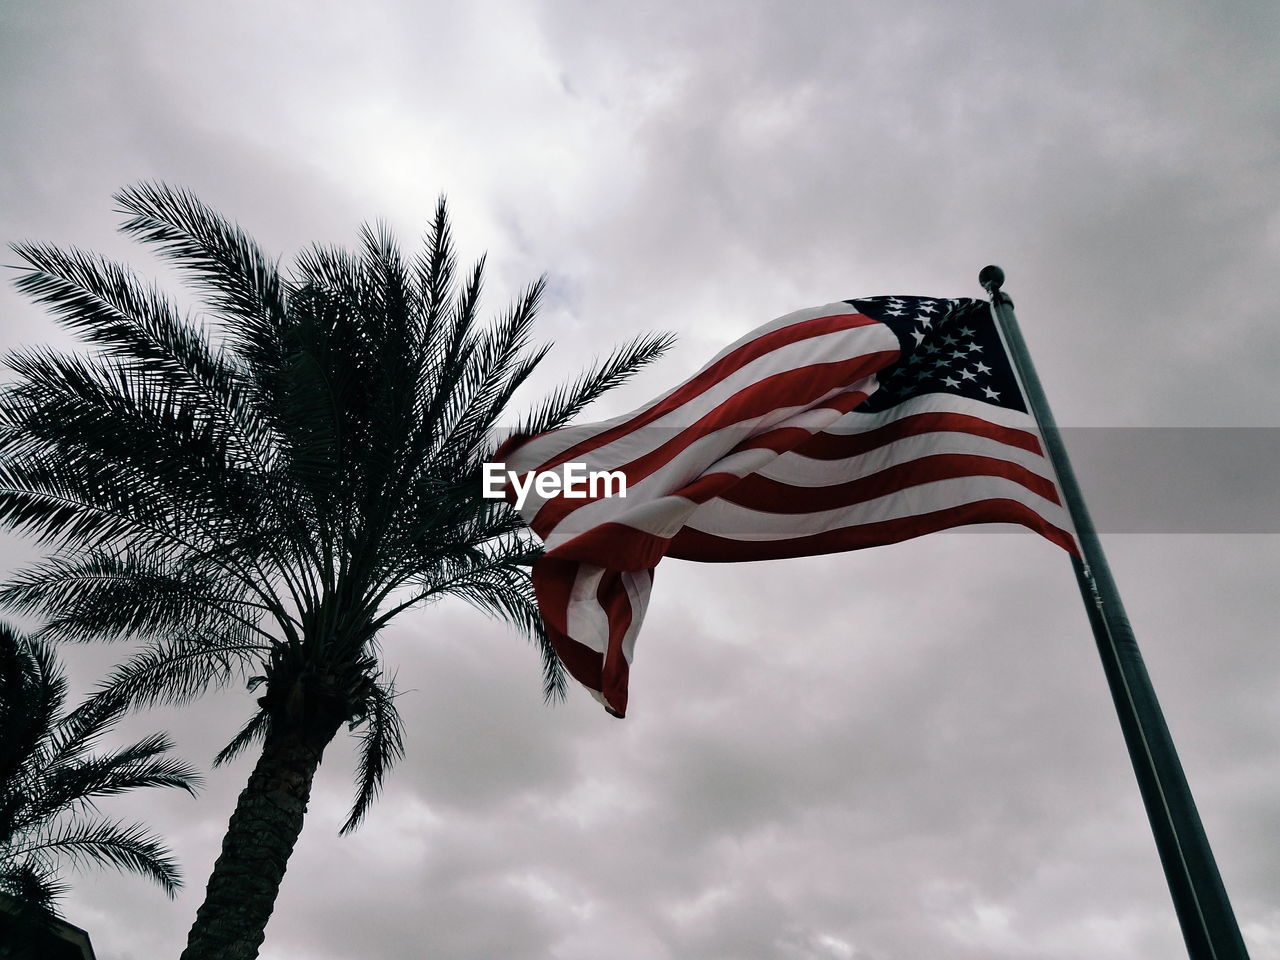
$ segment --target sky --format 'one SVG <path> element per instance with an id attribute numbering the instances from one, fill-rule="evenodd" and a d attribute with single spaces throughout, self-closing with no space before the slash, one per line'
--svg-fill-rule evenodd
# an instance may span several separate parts
<path id="1" fill-rule="evenodd" d="M 1280 464 L 1280 326 L 1280 6 L 1261 0 L 1008 3 L 510 2 L 0 3 L 0 241 L 44 240 L 98 250 L 176 285 L 150 252 L 118 234 L 112 192 L 153 179 L 190 188 L 286 260 L 312 242 L 354 244 L 360 223 L 383 219 L 413 248 L 440 194 L 447 194 L 464 259 L 489 253 L 486 303 L 494 315 L 535 276 L 549 278 L 538 335 L 557 344 L 529 398 L 640 331 L 673 330 L 680 341 L 666 358 L 588 412 L 604 420 L 669 389 L 750 328 L 800 307 L 871 295 L 978 296 L 977 270 L 998 263 L 1081 478 L 1253 959 L 1280 959 L 1280 590 L 1280 511 L 1272 481 Z M 399 674 L 408 751 L 363 828 L 336 836 L 352 797 L 350 742 L 331 745 L 261 953 L 265 960 L 430 957 L 464 960 L 913 960 L 918 957 L 1159 960 L 1181 954 L 1181 938 L 1067 557 L 1041 538 L 973 529 L 852 554 L 755 564 L 662 563 L 632 672 L 629 717 L 613 720 L 580 688 L 558 707 L 542 704 L 537 654 L 510 630 L 452 601 L 403 614 L 384 634 L 385 658 Z M 167 729 L 209 780 L 200 798 L 151 790 L 112 802 L 112 813 L 145 819 L 174 846 L 188 883 L 174 902 L 134 876 L 74 874 L 65 915 L 91 933 L 100 960 L 178 956 L 250 761 L 208 771 L 210 758 L 250 714 L 251 695 L 233 691 L 132 719 L 128 731 Z M 8 269 L 0 298 L 0 348 L 71 341 L 16 293 Z M 125 652 L 102 645 L 65 652 L 81 691 Z M 0 573 L 29 562 L 31 549 L 7 537 Z"/>

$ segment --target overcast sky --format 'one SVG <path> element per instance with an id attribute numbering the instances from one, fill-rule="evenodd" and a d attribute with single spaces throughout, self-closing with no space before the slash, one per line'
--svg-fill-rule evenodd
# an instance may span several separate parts
<path id="1" fill-rule="evenodd" d="M 1254 960 L 1280 959 L 1280 506 L 1272 489 L 1279 466 L 1280 8 L 1274 2 L 700 3 L 40 3 L 0 0 L 0 240 L 42 239 L 94 248 L 167 278 L 147 251 L 116 235 L 112 192 L 146 178 L 189 187 L 285 257 L 313 241 L 351 243 L 361 222 L 382 217 L 415 246 L 439 193 L 448 194 L 465 257 L 489 251 L 491 311 L 541 272 L 550 279 L 539 331 L 557 343 L 543 387 L 638 331 L 666 328 L 681 336 L 670 356 L 591 413 L 602 420 L 670 388 L 743 332 L 789 310 L 855 296 L 978 296 L 977 269 L 997 261 L 1103 529 L 1107 549 Z M 1166 960 L 1183 946 L 1066 556 L 1036 536 L 968 533 L 819 559 L 719 566 L 664 562 L 632 670 L 629 717 L 614 721 L 580 688 L 559 708 L 541 704 L 536 654 L 509 631 L 452 602 L 405 614 L 386 633 L 386 657 L 400 672 L 409 751 L 367 824 L 351 838 L 335 835 L 351 799 L 349 745 L 331 746 L 263 948 L 266 960 L 437 957 L 461 960 L 917 960 L 924 957 Z M 176 848 L 189 885 L 174 903 L 137 877 L 76 876 L 66 915 L 90 931 L 101 960 L 178 956 L 249 762 L 212 772 L 202 797 L 136 794 L 111 809 L 148 819 Z M 130 729 L 168 728 L 202 768 L 253 709 L 250 695 L 231 691 L 184 712 L 144 715 Z M 66 341 L 6 280 L 0 300 L 2 346 Z M 81 688 L 124 651 L 92 648 L 70 652 Z M 6 571 L 28 554 L 6 539 Z"/>

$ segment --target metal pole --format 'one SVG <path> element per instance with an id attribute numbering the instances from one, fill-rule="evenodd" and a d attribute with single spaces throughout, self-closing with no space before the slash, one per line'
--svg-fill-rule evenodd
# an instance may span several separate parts
<path id="1" fill-rule="evenodd" d="M 1009 296 L 1001 290 L 1005 275 L 998 266 L 987 266 L 979 273 L 979 283 L 989 292 L 994 312 L 1055 469 L 1066 506 L 1075 526 L 1081 553 L 1072 562 L 1180 924 L 1191 960 L 1248 960 L 1248 955 L 1183 771 L 1098 538 L 1041 385 L 1020 332 Z"/>

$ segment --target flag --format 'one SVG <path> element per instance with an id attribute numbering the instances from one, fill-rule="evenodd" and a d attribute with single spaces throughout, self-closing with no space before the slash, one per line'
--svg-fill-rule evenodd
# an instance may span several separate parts
<path id="1" fill-rule="evenodd" d="M 788 314 L 754 331 L 726 348 L 689 380 L 640 409 L 612 420 L 508 440 L 497 453 L 509 477 L 505 492 L 546 546 L 531 573 L 538 604 L 553 644 L 566 669 L 616 716 L 625 715 L 632 650 L 649 600 L 655 568 L 663 557 L 712 562 L 764 560 L 823 554 L 882 545 L 969 523 L 1020 523 L 1073 553 L 1076 549 L 1067 512 L 988 303 L 971 299 L 945 300 L 903 296 L 847 300 Z M 625 491 L 619 485 L 586 481 L 608 473 L 625 478 Z"/>

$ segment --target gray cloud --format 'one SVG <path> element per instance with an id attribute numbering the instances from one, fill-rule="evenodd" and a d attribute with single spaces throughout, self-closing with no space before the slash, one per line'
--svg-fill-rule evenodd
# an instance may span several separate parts
<path id="1" fill-rule="evenodd" d="M 540 330 L 559 344 L 529 397 L 638 330 L 676 329 L 677 350 L 590 416 L 616 415 L 671 386 L 748 328 L 808 303 L 884 293 L 974 296 L 978 267 L 1000 261 L 1061 424 L 1073 451 L 1255 960 L 1280 959 L 1280 864 L 1271 836 L 1280 810 L 1274 515 L 1279 207 L 1275 4 L 835 4 L 382 4 L 367 5 L 4 5 L 0 13 L 0 234 L 96 247 L 174 282 L 143 250 L 113 234 L 112 191 L 146 177 L 188 185 L 285 256 L 312 241 L 349 242 L 362 219 L 386 218 L 411 245 L 441 191 L 449 193 L 466 258 L 489 250 L 491 309 L 544 270 L 551 278 Z M 854 555 L 732 566 L 664 562 L 633 670 L 631 716 L 612 722 L 580 690 L 554 710 L 540 704 L 536 655 L 500 626 L 452 605 L 406 614 L 385 637 L 409 724 L 409 753 L 369 821 L 354 837 L 335 836 L 351 798 L 349 745 L 331 747 L 262 957 L 375 957 L 869 960 L 911 957 L 1166 958 L 1182 945 L 1066 558 L 1031 536 L 943 535 Z M 177 955 L 248 765 L 212 773 L 204 797 L 129 797 L 120 812 L 147 818 L 170 838 L 185 864 L 189 888 L 172 904 L 134 878 L 78 876 L 67 908 L 107 960 Z M 185 755 L 204 764 L 248 712 L 248 694 L 227 690 L 190 711 L 136 717 L 129 729 L 171 728 Z M 54 325 L 8 288 L 0 292 L 0 345 L 60 341 Z M 69 650 L 82 689 L 121 651 Z M 27 554 L 5 541 L 7 568 Z"/>

